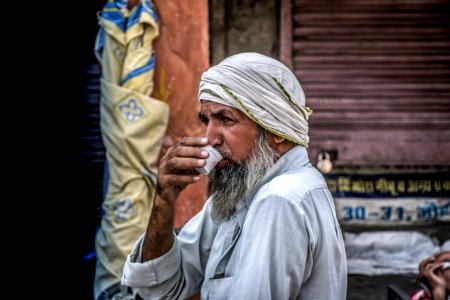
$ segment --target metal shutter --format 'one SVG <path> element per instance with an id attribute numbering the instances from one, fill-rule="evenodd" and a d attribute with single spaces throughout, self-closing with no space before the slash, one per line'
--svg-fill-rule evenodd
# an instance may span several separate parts
<path id="1" fill-rule="evenodd" d="M 312 161 L 316 161 L 319 151 L 324 150 L 336 154 L 335 165 L 350 166 L 391 165 L 450 165 L 450 3 L 439 0 L 413 0 L 409 1 L 379 0 L 336 1 L 326 0 L 282 0 L 281 37 L 281 59 L 291 67 L 302 84 L 307 97 L 307 105 L 315 111 L 310 120 L 310 152 Z"/>

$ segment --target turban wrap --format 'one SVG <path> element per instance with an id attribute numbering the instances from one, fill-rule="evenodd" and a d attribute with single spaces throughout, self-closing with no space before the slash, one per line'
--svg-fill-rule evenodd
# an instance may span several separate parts
<path id="1" fill-rule="evenodd" d="M 268 131 L 285 138 L 297 144 L 307 147 L 309 142 L 308 131 L 308 119 L 312 111 L 305 104 L 305 95 L 295 75 L 284 65 L 276 60 L 258 53 L 241 53 L 227 58 L 217 65 L 210 68 L 202 74 L 199 91 L 199 101 L 204 100 L 212 101 L 238 109 L 244 113 L 256 123 Z"/>

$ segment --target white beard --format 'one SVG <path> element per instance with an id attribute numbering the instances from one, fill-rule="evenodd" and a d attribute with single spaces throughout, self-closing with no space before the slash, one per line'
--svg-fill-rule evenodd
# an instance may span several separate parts
<path id="1" fill-rule="evenodd" d="M 262 129 L 260 129 L 257 140 L 251 154 L 246 162 L 242 163 L 238 161 L 233 161 L 226 167 L 222 169 L 214 169 L 209 175 L 208 193 L 212 198 L 212 203 L 211 216 L 214 221 L 221 223 L 230 219 L 236 213 L 236 204 L 243 199 L 251 190 L 268 172 L 273 166 L 277 159 L 277 155 L 273 149 L 268 145 L 266 132 Z"/>

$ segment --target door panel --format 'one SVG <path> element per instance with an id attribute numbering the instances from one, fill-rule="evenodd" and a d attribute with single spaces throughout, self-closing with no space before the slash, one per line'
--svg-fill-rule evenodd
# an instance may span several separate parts
<path id="1" fill-rule="evenodd" d="M 435 166 L 440 165 L 450 165 L 450 12 L 450 3 L 443 1 L 384 1 L 359 0 L 355 1 L 307 0 L 281 0 L 281 16 L 280 53 L 281 59 L 292 68 L 303 87 L 307 98 L 307 105 L 314 110 L 310 120 L 310 157 L 313 162 L 317 161 L 318 153 L 324 150 L 333 153 L 333 165 L 338 166 L 421 165 Z"/>

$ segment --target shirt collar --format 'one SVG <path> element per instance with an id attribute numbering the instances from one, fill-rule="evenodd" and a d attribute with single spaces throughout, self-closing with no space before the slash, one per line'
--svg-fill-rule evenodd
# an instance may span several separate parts
<path id="1" fill-rule="evenodd" d="M 247 195 L 243 201 L 239 201 L 236 207 L 236 213 L 239 224 L 242 227 L 246 217 L 247 212 L 255 196 L 262 186 L 269 182 L 274 178 L 284 173 L 295 170 L 299 169 L 309 164 L 309 160 L 307 151 L 305 147 L 297 145 L 281 156 L 279 160 L 275 163 L 273 167 L 263 179 L 253 187 L 251 191 Z"/>

